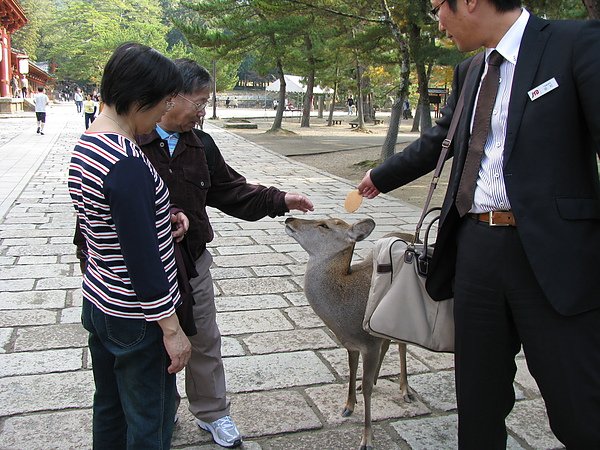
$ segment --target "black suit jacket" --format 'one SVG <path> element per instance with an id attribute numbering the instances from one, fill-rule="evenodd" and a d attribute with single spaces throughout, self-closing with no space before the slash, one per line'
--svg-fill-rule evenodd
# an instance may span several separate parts
<path id="1" fill-rule="evenodd" d="M 600 307 L 600 186 L 596 154 L 600 156 L 600 21 L 548 21 L 531 16 L 526 27 L 521 44 L 512 86 L 504 151 L 504 180 L 523 246 L 538 281 L 555 310 L 564 315 L 572 315 Z M 402 152 L 393 156 L 371 172 L 371 180 L 380 191 L 387 192 L 430 172 L 435 166 L 461 89 L 465 89 L 465 108 L 454 139 L 450 179 L 442 210 L 439 233 L 427 283 L 428 292 L 437 300 L 451 297 L 456 257 L 456 231 L 459 220 L 454 201 L 468 146 L 470 122 L 474 107 L 474 100 L 483 68 L 471 72 L 471 76 L 466 80 L 469 59 L 456 67 L 452 93 L 438 123 Z M 559 87 L 532 101 L 527 92 L 553 78 L 557 80 Z"/>

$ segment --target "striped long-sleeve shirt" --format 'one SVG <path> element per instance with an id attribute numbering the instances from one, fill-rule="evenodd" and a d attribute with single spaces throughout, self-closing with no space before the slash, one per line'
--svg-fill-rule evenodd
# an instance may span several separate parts
<path id="1" fill-rule="evenodd" d="M 125 318 L 144 319 L 148 321 L 160 320 L 173 314 L 180 301 L 171 233 L 169 193 L 165 184 L 136 144 L 123 136 L 115 133 L 91 133 L 85 132 L 76 145 L 70 161 L 68 187 L 88 249 L 88 262 L 83 281 L 83 297 L 108 315 Z"/>

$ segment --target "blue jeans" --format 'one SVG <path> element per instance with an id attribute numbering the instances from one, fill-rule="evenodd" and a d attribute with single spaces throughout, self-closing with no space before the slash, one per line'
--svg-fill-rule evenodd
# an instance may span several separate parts
<path id="1" fill-rule="evenodd" d="M 82 311 L 82 324 L 89 333 L 89 347 L 92 358 L 95 388 L 93 411 L 93 447 L 97 450 L 137 449 L 144 450 L 169 450 L 174 424 L 174 409 L 175 375 L 168 374 L 167 370 L 170 360 L 164 348 L 162 330 L 156 322 L 147 322 L 142 319 L 126 319 L 110 316 L 105 314 L 88 301 L 84 300 Z"/>

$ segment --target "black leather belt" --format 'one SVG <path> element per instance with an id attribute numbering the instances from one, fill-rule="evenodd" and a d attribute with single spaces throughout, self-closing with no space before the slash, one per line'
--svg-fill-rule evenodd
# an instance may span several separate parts
<path id="1" fill-rule="evenodd" d="M 468 214 L 468 216 L 478 221 L 487 223 L 491 226 L 516 226 L 515 218 L 512 211 L 492 211 L 484 213 L 472 213 Z"/>

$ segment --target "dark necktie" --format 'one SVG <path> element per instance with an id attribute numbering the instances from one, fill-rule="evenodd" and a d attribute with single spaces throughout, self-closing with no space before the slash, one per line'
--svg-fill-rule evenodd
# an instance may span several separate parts
<path id="1" fill-rule="evenodd" d="M 476 182 L 478 175 L 485 144 L 490 130 L 491 117 L 496 98 L 499 85 L 500 75 L 500 65 L 504 59 L 495 49 L 491 53 L 488 59 L 488 70 L 482 82 L 475 111 L 472 133 L 465 162 L 458 189 L 456 199 L 456 207 L 461 217 L 468 213 L 472 206 Z"/>

